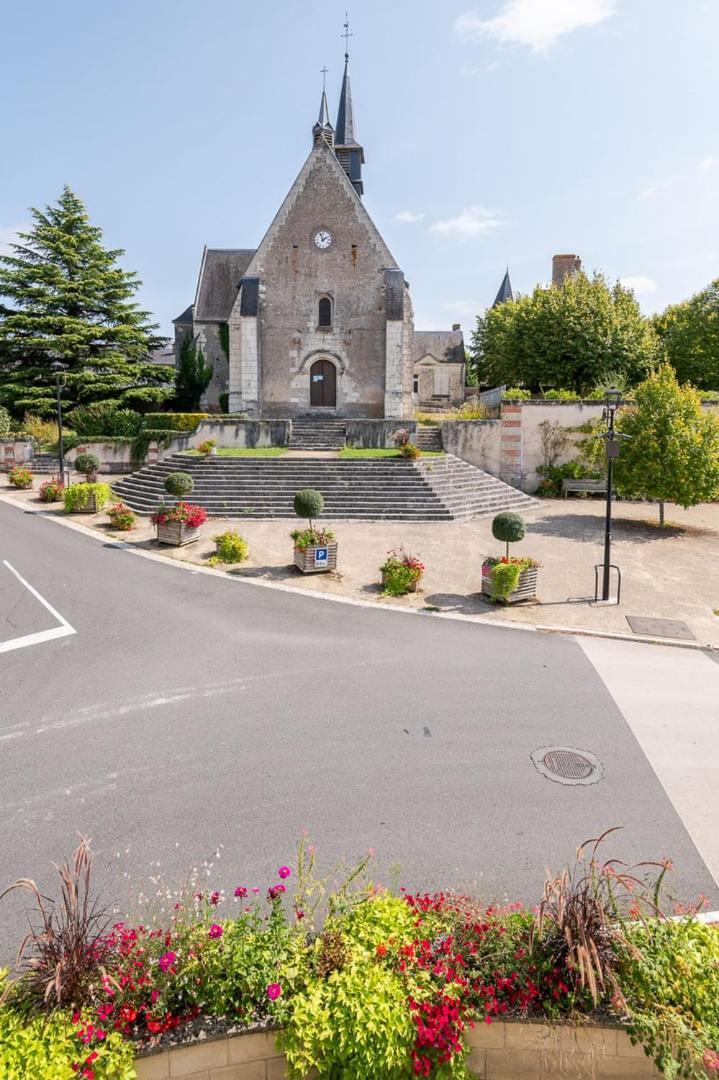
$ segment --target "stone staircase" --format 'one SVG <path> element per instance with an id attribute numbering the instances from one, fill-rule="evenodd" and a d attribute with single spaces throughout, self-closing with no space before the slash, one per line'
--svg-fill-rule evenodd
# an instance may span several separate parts
<path id="1" fill-rule="evenodd" d="M 443 446 L 441 430 L 438 426 L 422 425 L 418 424 L 416 431 L 414 442 L 422 451 L 442 451 Z"/>
<path id="2" fill-rule="evenodd" d="M 29 463 L 32 472 L 39 474 L 50 474 L 52 475 L 60 473 L 60 460 L 58 456 L 50 453 L 35 453 Z"/>
<path id="3" fill-rule="evenodd" d="M 307 458 L 247 458 L 199 457 L 176 454 L 115 482 L 114 493 L 139 513 L 151 513 L 162 501 L 171 501 L 163 486 L 168 472 L 181 470 L 191 473 L 196 484 L 189 500 L 204 507 L 211 515 L 238 518 L 293 518 L 293 496 L 305 486 L 319 490 L 326 500 L 322 519 L 434 521 L 461 520 L 506 509 L 522 509 L 534 505 L 535 500 L 453 456 L 415 462 L 395 458 L 363 460 Z"/>
<path id="4" fill-rule="evenodd" d="M 346 425 L 344 421 L 331 419 L 300 418 L 292 421 L 291 438 L 289 445 L 290 450 L 331 451 L 343 449 L 346 444 Z"/>

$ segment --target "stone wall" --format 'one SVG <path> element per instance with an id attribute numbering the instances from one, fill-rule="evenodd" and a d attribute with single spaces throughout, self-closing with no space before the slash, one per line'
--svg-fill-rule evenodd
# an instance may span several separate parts
<path id="1" fill-rule="evenodd" d="M 445 451 L 463 459 L 495 476 L 500 476 L 500 420 L 480 420 L 478 421 L 446 421 L 441 425 L 442 439 Z"/>
<path id="2" fill-rule="evenodd" d="M 394 448 L 394 434 L 400 430 L 406 430 L 410 436 L 410 441 L 414 441 L 417 425 L 417 421 L 393 420 L 379 420 L 368 419 L 364 420 L 348 420 L 346 426 L 346 438 L 347 446 L 366 449 L 377 448 Z"/>
<path id="3" fill-rule="evenodd" d="M 215 439 L 218 446 L 237 448 L 257 448 L 289 445 L 291 426 L 290 420 L 252 420 L 225 418 L 219 419 L 207 418 L 199 423 L 196 431 L 186 436 L 183 448 L 193 449 L 207 439 Z"/>
<path id="4" fill-rule="evenodd" d="M 468 1063 L 470 1074 L 483 1080 L 575 1080 L 640 1080 L 661 1075 L 641 1047 L 632 1046 L 626 1032 L 618 1026 L 559 1024 L 555 1026 L 526 1022 L 495 1022 L 491 1024 L 478 1023 L 467 1035 L 471 1050 Z M 285 1058 L 277 1048 L 277 1036 L 273 1033 L 249 1033 L 178 1048 L 138 1058 L 136 1062 L 138 1080 L 280 1080 L 287 1075 Z"/>
<path id="5" fill-rule="evenodd" d="M 7 472 L 16 465 L 21 465 L 29 462 L 33 453 L 33 445 L 31 439 L 18 439 L 10 437 L 0 438 L 0 469 Z"/>

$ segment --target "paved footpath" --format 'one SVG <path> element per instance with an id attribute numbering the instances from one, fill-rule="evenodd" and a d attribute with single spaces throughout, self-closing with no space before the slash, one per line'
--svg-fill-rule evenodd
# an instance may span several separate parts
<path id="1" fill-rule="evenodd" d="M 559 636 L 345 604 L 279 591 L 144 558 L 0 502 L 0 864 L 3 884 L 27 873 L 50 889 L 49 861 L 70 852 L 77 830 L 93 837 L 103 898 L 131 910 L 137 893 L 173 889 L 220 844 L 223 856 L 209 880 L 218 887 L 265 884 L 292 855 L 297 838 L 307 828 L 326 862 L 376 849 L 378 877 L 387 879 L 393 862 L 402 865 L 401 881 L 409 886 L 467 887 L 485 898 L 536 901 L 546 868 L 561 869 L 580 842 L 613 825 L 624 825 L 610 851 L 626 859 L 672 857 L 672 891 L 685 900 L 704 892 L 718 909 L 716 841 L 709 826 L 719 815 L 716 702 L 719 698 L 719 664 L 702 652 Z M 529 760 L 532 750 L 549 744 L 589 750 L 602 762 L 605 777 L 596 785 L 568 787 L 546 780 Z M 22 903 L 14 897 L 0 914 L 0 956 L 7 956 L 23 930 Z"/>

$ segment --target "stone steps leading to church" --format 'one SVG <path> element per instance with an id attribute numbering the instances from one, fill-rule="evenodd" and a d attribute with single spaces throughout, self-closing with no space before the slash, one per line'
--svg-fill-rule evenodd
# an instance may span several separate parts
<path id="1" fill-rule="evenodd" d="M 529 508 L 535 500 L 454 456 L 415 462 L 395 458 L 371 460 L 192 457 L 177 454 L 120 479 L 114 486 L 115 494 L 140 513 L 151 513 L 161 502 L 169 500 L 163 485 L 169 471 L 189 471 L 196 483 L 190 499 L 218 517 L 293 518 L 293 496 L 302 487 L 318 488 L 326 499 L 322 519 L 448 521 L 493 514 L 501 510 Z"/>

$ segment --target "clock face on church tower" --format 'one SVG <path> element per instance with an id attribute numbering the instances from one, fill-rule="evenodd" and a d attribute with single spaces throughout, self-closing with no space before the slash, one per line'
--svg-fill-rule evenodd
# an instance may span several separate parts
<path id="1" fill-rule="evenodd" d="M 318 229 L 314 235 L 313 242 L 317 249 L 322 250 L 327 250 L 330 246 L 332 242 L 332 236 L 328 229 Z"/>

